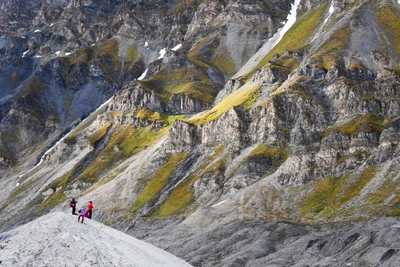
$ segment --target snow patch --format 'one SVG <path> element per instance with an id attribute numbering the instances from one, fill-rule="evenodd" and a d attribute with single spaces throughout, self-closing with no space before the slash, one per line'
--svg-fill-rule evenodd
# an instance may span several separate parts
<path id="1" fill-rule="evenodd" d="M 157 58 L 160 59 L 164 58 L 164 57 L 167 51 L 166 48 L 163 48 L 163 49 L 159 51 L 160 56 Z"/>
<path id="2" fill-rule="evenodd" d="M 220 205 L 226 202 L 228 200 L 224 200 L 220 202 L 211 206 L 211 207 L 215 207 Z"/>
<path id="3" fill-rule="evenodd" d="M 334 3 L 332 0 L 331 5 L 332 6 L 330 6 L 327 18 L 325 19 L 323 24 L 325 24 L 329 19 L 332 14 L 333 14 L 334 10 Z"/>
<path id="4" fill-rule="evenodd" d="M 66 52 L 65 55 L 68 56 L 74 53 L 75 52 Z"/>
<path id="5" fill-rule="evenodd" d="M 182 47 L 182 44 L 179 44 L 171 49 L 172 51 L 176 51 Z"/>
<path id="6" fill-rule="evenodd" d="M 278 40 L 275 43 L 273 47 L 280 42 L 280 41 L 286 33 L 296 21 L 297 12 L 297 8 L 300 3 L 300 0 L 295 0 L 294 4 L 292 4 L 291 10 L 287 18 L 287 20 L 284 26 L 279 31 L 278 29 L 279 36 Z"/>
<path id="7" fill-rule="evenodd" d="M 35 30 L 34 33 L 41 32 L 41 30 Z"/>
<path id="8" fill-rule="evenodd" d="M 295 23 L 297 14 L 297 10 L 300 0 L 296 0 L 292 5 L 290 13 L 288 14 L 286 22 L 283 27 L 278 30 L 257 52 L 253 55 L 231 79 L 235 79 L 241 76 L 249 71 L 257 65 L 280 41 L 285 34 L 291 27 Z"/>
<path id="9" fill-rule="evenodd" d="M 148 70 L 146 69 L 142 75 L 138 78 L 138 80 L 142 80 L 146 77 L 147 73 Z"/>
<path id="10" fill-rule="evenodd" d="M 147 41 L 146 40 L 144 47 L 148 47 L 148 45 L 149 45 Z"/>
<path id="11" fill-rule="evenodd" d="M 57 57 L 59 55 L 61 51 L 56 51 L 55 54 Z"/>
<path id="12" fill-rule="evenodd" d="M 23 52 L 22 57 L 26 57 L 24 56 L 29 52 L 29 48 L 27 51 Z"/>

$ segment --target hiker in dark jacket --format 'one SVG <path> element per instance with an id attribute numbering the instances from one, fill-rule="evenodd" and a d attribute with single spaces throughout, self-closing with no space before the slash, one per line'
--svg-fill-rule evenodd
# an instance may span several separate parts
<path id="1" fill-rule="evenodd" d="M 73 198 L 72 199 L 70 202 L 70 206 L 72 207 L 72 215 L 77 215 L 76 210 L 76 205 L 77 201 Z"/>

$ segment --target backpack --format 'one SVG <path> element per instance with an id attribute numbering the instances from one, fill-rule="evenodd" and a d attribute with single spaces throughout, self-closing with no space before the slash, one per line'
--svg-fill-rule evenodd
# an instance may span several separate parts
<path id="1" fill-rule="evenodd" d="M 70 201 L 69 206 L 72 207 L 73 206 L 72 201 Z"/>

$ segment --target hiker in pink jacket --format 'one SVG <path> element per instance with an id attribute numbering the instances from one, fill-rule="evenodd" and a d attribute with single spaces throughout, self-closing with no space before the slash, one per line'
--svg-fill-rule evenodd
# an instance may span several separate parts
<path id="1" fill-rule="evenodd" d="M 81 218 L 82 218 L 81 222 L 83 223 L 85 216 L 86 218 L 88 214 L 88 210 L 87 212 L 84 207 L 83 205 L 81 209 L 79 209 L 78 214 L 79 212 L 78 221 L 79 223 L 80 219 Z"/>

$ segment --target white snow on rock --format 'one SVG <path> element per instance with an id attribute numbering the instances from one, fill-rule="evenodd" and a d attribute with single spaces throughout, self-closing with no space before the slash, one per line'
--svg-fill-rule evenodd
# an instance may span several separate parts
<path id="1" fill-rule="evenodd" d="M 167 52 L 166 48 L 163 48 L 163 49 L 159 51 L 160 57 L 159 55 L 158 59 L 162 59 L 166 53 Z"/>
<path id="2" fill-rule="evenodd" d="M 37 267 L 52 266 L 61 266 L 65 267 L 74 266 L 86 266 L 157 267 L 178 267 L 183 266 L 187 267 L 191 265 L 163 250 L 93 220 L 85 219 L 84 223 L 77 222 L 77 217 L 63 212 L 54 212 L 7 232 L 0 233 L 0 266 L 12 267 L 33 266 Z"/>
<path id="3" fill-rule="evenodd" d="M 280 41 L 286 33 L 293 25 L 296 21 L 298 4 L 299 5 L 301 0 L 295 0 L 291 7 L 291 10 L 287 17 L 286 22 L 283 27 L 278 30 L 255 54 L 250 58 L 232 78 L 232 79 L 236 79 L 245 74 L 253 68 L 273 49 Z"/>
<path id="4" fill-rule="evenodd" d="M 28 50 L 24 52 L 23 53 L 22 57 L 26 57 L 24 56 L 30 51 Z"/>
<path id="5" fill-rule="evenodd" d="M 41 30 L 35 30 L 34 33 L 41 32 Z"/>
<path id="6" fill-rule="evenodd" d="M 138 80 L 142 80 L 146 77 L 147 73 L 148 70 L 146 69 L 142 75 L 138 78 Z"/>
<path id="7" fill-rule="evenodd" d="M 55 54 L 57 57 L 59 55 L 61 51 L 56 51 Z"/>
<path id="8" fill-rule="evenodd" d="M 333 13 L 334 11 L 334 3 L 333 0 L 329 9 L 328 15 L 324 21 L 323 25 L 324 24 L 329 20 L 329 19 Z"/>
<path id="9" fill-rule="evenodd" d="M 146 40 L 144 47 L 148 47 L 148 45 L 149 45 L 147 41 Z"/>
<path id="10" fill-rule="evenodd" d="M 182 47 L 182 44 L 179 44 L 171 49 L 172 51 L 176 51 Z"/>

